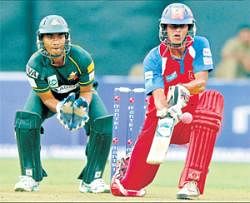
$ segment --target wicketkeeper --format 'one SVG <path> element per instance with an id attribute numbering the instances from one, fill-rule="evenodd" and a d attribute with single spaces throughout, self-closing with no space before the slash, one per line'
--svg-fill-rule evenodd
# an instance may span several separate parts
<path id="1" fill-rule="evenodd" d="M 86 149 L 87 163 L 78 178 L 81 180 L 79 188 L 80 192 L 91 192 L 96 193 L 109 192 L 109 186 L 104 183 L 102 176 L 109 153 L 112 137 L 112 116 L 108 114 L 106 107 L 96 91 L 97 84 L 94 80 L 94 63 L 89 53 L 79 46 L 71 44 L 69 28 L 63 17 L 56 15 L 50 15 L 45 17 L 41 20 L 37 34 L 37 43 L 38 49 L 30 58 L 26 66 L 26 71 L 27 77 L 32 89 L 25 105 L 23 109 L 16 112 L 15 123 L 15 130 L 21 169 L 20 181 L 15 184 L 15 191 L 37 191 L 41 180 L 47 175 L 41 164 L 40 151 L 41 147 L 40 142 L 40 137 L 43 121 L 55 114 L 59 121 L 64 127 L 70 130 L 75 130 L 85 128 L 88 139 Z"/>
<path id="2" fill-rule="evenodd" d="M 196 198 L 203 194 L 206 180 L 217 135 L 221 127 L 221 123 L 223 115 L 224 102 L 223 97 L 220 93 L 214 90 L 205 90 L 209 71 L 213 70 L 213 66 L 212 57 L 208 40 L 204 37 L 195 35 L 196 30 L 194 17 L 189 7 L 180 3 L 174 3 L 167 6 L 164 10 L 161 17 L 159 27 L 159 36 L 161 43 L 149 52 L 143 62 L 146 94 L 150 95 L 144 125 L 132 152 L 131 156 L 121 161 L 112 180 L 111 187 L 112 194 L 118 196 L 144 196 L 146 192 L 144 188 L 153 181 L 160 164 L 153 164 L 146 162 L 155 136 L 158 129 L 163 129 L 161 133 L 168 133 L 171 128 L 168 123 L 162 123 L 166 117 L 170 117 L 174 120 L 173 131 L 170 143 L 179 145 L 188 144 L 188 149 L 185 164 L 179 180 L 177 199 L 191 199 Z M 193 116 L 193 121 L 188 124 L 180 121 L 183 112 L 190 112 Z M 157 128 L 160 123 L 161 128 Z"/>

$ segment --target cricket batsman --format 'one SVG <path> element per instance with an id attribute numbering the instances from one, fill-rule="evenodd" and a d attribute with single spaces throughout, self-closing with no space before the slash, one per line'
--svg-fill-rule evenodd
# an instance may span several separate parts
<path id="1" fill-rule="evenodd" d="M 16 112 L 15 121 L 15 132 L 18 149 L 21 171 L 20 181 L 15 184 L 14 191 L 38 191 L 40 183 L 47 174 L 42 166 L 40 155 L 41 144 L 40 143 L 40 135 L 43 128 L 41 126 L 44 121 L 55 114 L 60 123 L 68 130 L 77 130 L 84 127 L 88 138 L 87 145 L 85 151 L 87 158 L 87 162 L 79 176 L 80 182 L 79 191 L 85 193 L 99 193 L 110 192 L 110 186 L 105 184 L 102 177 L 107 159 L 109 154 L 112 137 L 112 116 L 108 114 L 106 107 L 96 91 L 97 86 L 94 75 L 94 64 L 93 60 L 88 52 L 79 46 L 71 44 L 70 32 L 67 23 L 63 17 L 56 15 L 50 15 L 45 17 L 41 20 L 37 34 L 37 45 L 38 49 L 30 58 L 26 66 L 26 72 L 28 80 L 32 88 L 23 109 Z"/>
<path id="2" fill-rule="evenodd" d="M 161 43 L 150 51 L 145 58 L 143 63 L 144 67 L 144 75 L 146 92 L 149 97 L 145 121 L 142 130 L 139 135 L 132 152 L 130 156 L 122 159 L 111 182 L 111 191 L 114 196 L 144 196 L 146 192 L 144 188 L 152 182 L 159 168 L 160 164 L 147 163 L 147 160 L 159 123 L 167 128 L 173 127 L 170 144 L 175 144 L 182 145 L 187 144 L 188 148 L 184 167 L 180 176 L 176 199 L 194 199 L 203 194 L 215 143 L 218 133 L 220 129 L 223 115 L 224 103 L 223 96 L 218 92 L 214 90 L 206 90 L 206 85 L 208 78 L 208 73 L 213 70 L 213 65 L 212 56 L 208 40 L 204 37 L 195 35 L 196 30 L 195 21 L 193 14 L 189 7 L 181 3 L 174 3 L 167 6 L 164 10 L 160 19 L 159 30 L 159 36 Z M 179 120 L 184 112 L 188 112 L 193 115 L 193 119 L 191 123 L 185 123 Z M 166 117 L 172 118 L 175 122 L 171 125 L 163 122 Z M 163 130 L 163 134 L 169 132 Z M 155 149 L 159 151 L 164 149 Z"/>

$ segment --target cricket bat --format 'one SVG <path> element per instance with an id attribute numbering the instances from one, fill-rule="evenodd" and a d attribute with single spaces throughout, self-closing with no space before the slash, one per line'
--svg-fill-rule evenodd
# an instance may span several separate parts
<path id="1" fill-rule="evenodd" d="M 175 121 L 172 117 L 168 116 L 166 117 L 158 120 L 157 128 L 154 137 L 146 162 L 150 164 L 159 164 L 163 163 L 164 160 L 169 147 L 170 142 L 174 127 L 178 122 Z M 192 114 L 188 113 L 190 112 L 186 112 L 181 115 L 180 120 L 181 121 L 186 124 L 190 124 L 192 122 L 193 118 Z"/>
<path id="2" fill-rule="evenodd" d="M 158 120 L 157 128 L 155 133 L 151 147 L 146 161 L 149 164 L 159 164 L 163 163 L 167 151 L 169 146 L 171 137 L 175 124 L 175 122 L 173 118 L 168 116 L 164 118 Z"/>

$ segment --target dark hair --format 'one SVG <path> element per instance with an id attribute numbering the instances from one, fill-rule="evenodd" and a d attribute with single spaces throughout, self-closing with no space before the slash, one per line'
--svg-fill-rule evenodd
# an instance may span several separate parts
<path id="1" fill-rule="evenodd" d="M 238 30 L 246 29 L 250 29 L 250 24 L 241 24 L 240 26 L 239 24 Z"/>

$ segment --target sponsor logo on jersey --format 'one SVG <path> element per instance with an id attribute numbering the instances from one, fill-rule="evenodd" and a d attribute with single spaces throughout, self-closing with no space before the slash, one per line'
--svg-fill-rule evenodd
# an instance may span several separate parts
<path id="1" fill-rule="evenodd" d="M 51 75 L 53 76 L 49 76 L 48 79 L 48 83 L 51 88 L 55 88 L 58 87 L 58 81 L 56 75 Z"/>
<path id="2" fill-rule="evenodd" d="M 203 61 L 204 65 L 212 65 L 213 64 L 212 57 L 203 57 Z"/>
<path id="3" fill-rule="evenodd" d="M 211 57 L 212 56 L 211 51 L 209 48 L 203 48 L 203 55 L 206 56 L 210 56 Z"/>
<path id="4" fill-rule="evenodd" d="M 27 75 L 33 78 L 37 79 L 39 75 L 39 73 L 35 70 L 29 66 L 27 64 L 26 69 L 26 71 Z"/>
<path id="5" fill-rule="evenodd" d="M 169 82 L 170 82 L 177 78 L 177 74 L 175 70 L 174 72 L 166 76 L 166 81 Z"/>
<path id="6" fill-rule="evenodd" d="M 63 93 L 67 93 L 73 90 L 74 90 L 80 86 L 78 82 L 77 84 L 73 85 L 63 85 L 59 87 L 52 89 L 52 91 L 63 94 Z"/>
<path id="7" fill-rule="evenodd" d="M 153 71 L 147 71 L 146 73 L 145 71 L 144 77 L 145 75 L 145 80 L 150 79 L 154 78 L 153 77 Z"/>
<path id="8" fill-rule="evenodd" d="M 74 81 L 78 79 L 78 77 L 77 72 L 71 72 L 68 78 L 69 81 L 73 80 Z"/>

